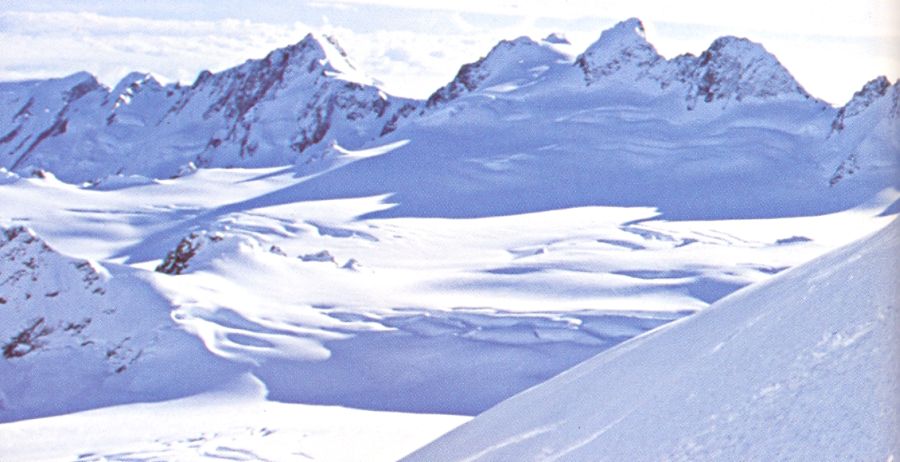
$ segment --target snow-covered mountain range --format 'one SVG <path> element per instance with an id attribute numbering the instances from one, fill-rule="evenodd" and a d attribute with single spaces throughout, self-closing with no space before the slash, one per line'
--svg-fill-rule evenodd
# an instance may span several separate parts
<path id="1" fill-rule="evenodd" d="M 296 44 L 219 73 L 202 72 L 191 86 L 161 85 L 150 74 L 132 73 L 110 89 L 85 72 L 51 80 L 3 83 L 0 88 L 0 167 L 27 176 L 37 169 L 47 170 L 68 182 L 99 182 L 111 175 L 139 175 L 157 179 L 186 174 L 198 167 L 258 167 L 308 163 L 323 156 L 334 143 L 353 150 L 377 142 L 379 137 L 406 127 L 401 137 L 412 137 L 418 126 L 439 124 L 443 114 L 477 110 L 504 114 L 487 127 L 483 120 L 455 117 L 457 123 L 490 129 L 494 136 L 502 136 L 528 113 L 530 131 L 554 130 L 565 116 L 568 126 L 600 117 L 634 123 L 639 108 L 664 120 L 642 120 L 652 132 L 676 129 L 680 138 L 695 142 L 719 135 L 726 128 L 780 128 L 783 136 L 802 142 L 806 148 L 791 161 L 813 163 L 828 171 L 833 184 L 849 174 L 883 167 L 883 161 L 865 145 L 874 134 L 893 151 L 897 145 L 898 86 L 881 77 L 869 83 L 841 108 L 833 108 L 809 95 L 776 58 L 759 45 L 743 38 L 721 37 L 699 56 L 685 55 L 664 59 L 645 38 L 641 21 L 631 18 L 602 33 L 598 41 L 573 58 L 569 45 L 523 38 L 501 42 L 482 59 L 462 67 L 454 80 L 422 102 L 388 96 L 355 69 L 334 38 L 309 35 Z M 580 139 L 603 142 L 610 134 L 593 130 L 578 130 Z M 756 146 L 756 156 L 786 156 L 778 146 Z M 587 105 L 608 109 L 603 115 L 582 110 Z M 853 151 L 853 159 L 835 158 L 835 151 Z M 872 121 L 888 125 L 872 134 Z M 534 151 L 543 146 L 529 145 L 519 149 Z M 668 122 L 655 128 L 653 122 Z"/>
<path id="2" fill-rule="evenodd" d="M 202 72 L 191 86 L 161 85 L 149 74 L 131 73 L 111 89 L 103 86 L 90 74 L 80 73 L 60 79 L 3 84 L 0 88 L 3 112 L 3 166 L 9 170 L 28 172 L 36 168 L 46 169 L 69 181 L 88 181 L 115 174 L 138 174 L 161 179 L 185 173 L 196 167 L 240 166 L 245 167 L 281 165 L 295 161 L 301 153 L 328 137 L 356 147 L 378 135 L 386 113 L 402 100 L 387 97 L 353 69 L 344 52 L 333 39 L 307 36 L 300 43 L 274 51 L 265 57 L 216 74 Z"/>
<path id="3" fill-rule="evenodd" d="M 219 73 L 203 72 L 192 85 L 160 84 L 150 74 L 132 73 L 110 90 L 86 72 L 50 80 L 0 83 L 0 452 L 17 460 L 193 459 L 206 457 L 359 460 L 360 454 L 396 459 L 467 419 L 600 353 L 580 368 L 509 401 L 414 456 L 431 460 L 434 453 L 518 460 L 545 447 L 548 457 L 573 458 L 594 447 L 629 454 L 614 432 L 629 433 L 655 415 L 677 415 L 677 404 L 737 357 L 769 348 L 761 338 L 805 325 L 802 336 L 772 346 L 786 362 L 754 363 L 753 387 L 765 418 L 817 383 L 798 360 L 821 352 L 897 315 L 883 290 L 897 268 L 871 255 L 896 248 L 896 227 L 803 269 L 783 272 L 886 227 L 895 218 L 900 192 L 900 85 L 878 76 L 837 109 L 809 94 L 763 46 L 736 36 L 717 39 L 702 54 L 663 58 L 646 39 L 641 21 L 631 18 L 604 32 L 587 50 L 576 50 L 560 35 L 502 41 L 425 100 L 397 98 L 379 90 L 376 81 L 360 74 L 334 38 L 315 36 Z M 714 421 L 710 427 L 674 429 L 667 454 L 704 457 L 739 427 Z M 597 392 L 617 398 L 602 418 L 561 405 L 588 385 L 565 377 L 601 377 L 609 371 L 631 380 Z M 194 411 L 219 417 L 236 401 L 246 412 L 241 421 L 221 417 L 196 425 L 117 426 L 125 415 Z M 845 319 L 829 299 L 851 306 L 854 298 L 838 296 L 840 277 L 854 278 L 879 302 Z M 395 424 L 404 431 L 367 440 L 356 426 L 334 424 L 342 419 Z M 692 379 L 661 391 L 669 377 L 646 373 L 659 357 L 667 369 Z M 65 437 L 85 425 L 107 428 L 109 439 Z M 744 411 L 717 393 L 716 419 Z M 625 409 L 638 389 L 665 400 Z M 55 448 L 27 436 L 43 429 L 59 434 Z M 293 422 L 291 411 L 320 416 L 324 423 Z M 795 322 L 812 310 L 828 315 L 820 324 Z M 850 349 L 854 367 L 878 354 Z M 675 345 L 690 351 L 681 358 L 660 357 Z M 532 427 L 497 429 L 507 417 Z M 731 374 L 717 382 L 728 386 L 747 377 Z M 871 424 L 897 426 L 895 413 Z M 808 343 L 831 328 L 838 337 Z M 799 301 L 784 294 L 791 291 L 811 294 Z M 839 263 L 865 257 L 872 265 Z M 891 446 L 876 442 L 866 456 Z"/>

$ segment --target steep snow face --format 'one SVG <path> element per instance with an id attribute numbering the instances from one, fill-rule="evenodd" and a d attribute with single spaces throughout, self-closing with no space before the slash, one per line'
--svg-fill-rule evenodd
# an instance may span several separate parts
<path id="1" fill-rule="evenodd" d="M 615 347 L 574 368 L 495 407 L 408 457 L 408 461 L 596 460 L 894 460 L 900 452 L 897 436 L 900 425 L 900 369 L 900 296 L 896 282 L 900 244 L 900 223 L 896 222 L 871 237 L 726 298 L 701 314 L 679 321 Z"/>
<path id="2" fill-rule="evenodd" d="M 415 119 L 434 109 L 445 107 L 467 94 L 477 97 L 493 98 L 498 94 L 511 93 L 543 83 L 554 85 L 558 79 L 559 70 L 566 68 L 570 58 L 556 48 L 568 43 L 563 37 L 553 34 L 539 44 L 527 37 L 501 41 L 485 56 L 474 62 L 463 65 L 450 83 L 434 92 L 424 103 L 416 102 L 408 102 L 394 111 L 380 134 L 385 135 L 394 131 L 410 119 Z"/>
<path id="3" fill-rule="evenodd" d="M 497 45 L 484 57 L 475 62 L 462 66 L 457 75 L 448 85 L 438 90 L 427 99 L 426 107 L 432 107 L 455 99 L 464 93 L 480 89 L 490 92 L 508 92 L 532 83 L 549 69 L 549 66 L 567 60 L 566 56 L 548 46 L 542 45 L 526 37 L 521 37 L 511 41 L 502 41 Z"/>
<path id="4" fill-rule="evenodd" d="M 8 83 L 0 86 L 4 112 L 0 112 L 0 148 L 5 168 L 23 171 L 40 168 L 58 172 L 59 177 L 67 181 L 91 181 L 110 174 L 136 173 L 158 178 L 176 175 L 189 163 L 199 166 L 254 166 L 290 164 L 327 138 L 339 138 L 345 146 L 358 146 L 378 135 L 391 100 L 355 70 L 333 38 L 318 39 L 310 34 L 300 42 L 220 73 L 203 72 L 192 86 L 161 85 L 147 74 L 134 73 L 127 76 L 111 91 L 99 85 L 93 77 L 82 73 L 63 79 L 40 82 Z"/>

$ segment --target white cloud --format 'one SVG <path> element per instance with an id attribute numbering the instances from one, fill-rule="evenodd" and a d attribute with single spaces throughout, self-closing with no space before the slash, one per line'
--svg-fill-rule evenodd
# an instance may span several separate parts
<path id="1" fill-rule="evenodd" d="M 207 21 L 167 20 L 106 16 L 90 13 L 52 12 L 48 13 L 4 12 L 0 14 L 0 42 L 4 43 L 4 59 L 0 66 L 0 79 L 41 78 L 62 75 L 83 70 L 95 73 L 104 83 L 113 84 L 131 70 L 151 71 L 163 79 L 190 81 L 203 69 L 221 70 L 250 58 L 263 56 L 272 49 L 298 41 L 310 30 L 302 24 L 290 26 L 237 20 Z"/>
<path id="2" fill-rule="evenodd" d="M 228 10 L 217 11 L 201 21 L 165 12 L 149 17 L 123 17 L 95 12 L 21 11 L 0 12 L 0 40 L 4 49 L 0 67 L 0 80 L 55 77 L 86 69 L 110 86 L 131 70 L 151 71 L 162 80 L 191 82 L 202 69 L 218 71 L 300 40 L 310 30 L 335 35 L 362 71 L 384 83 L 386 91 L 405 96 L 424 97 L 450 80 L 461 65 L 483 56 L 497 41 L 527 35 L 538 38 L 555 31 L 565 33 L 579 51 L 618 20 L 633 16 L 642 17 L 648 29 L 648 38 L 667 57 L 686 52 L 699 53 L 719 35 L 740 35 L 762 43 L 773 52 L 811 93 L 834 103 L 842 103 L 867 80 L 881 73 L 895 79 L 900 73 L 897 34 L 891 26 L 897 9 L 884 0 L 869 0 L 858 2 L 761 0 L 743 5 L 709 0 L 682 2 L 640 2 L 620 0 L 595 1 L 569 0 L 550 4 L 529 0 L 494 2 L 460 0 L 453 4 L 451 14 L 436 14 L 434 8 L 451 8 L 445 3 L 398 0 L 340 0 L 329 3 L 292 5 L 306 10 L 305 22 L 293 22 L 294 16 L 280 11 L 275 3 L 260 1 L 254 20 L 228 19 Z M 398 12 L 375 4 L 404 9 Z M 121 14 L 140 14 L 126 8 Z"/>
<path id="3" fill-rule="evenodd" d="M 52 12 L 2 12 L 0 16 L 0 41 L 6 45 L 6 55 L 0 65 L 0 80 L 55 77 L 83 70 L 94 73 L 105 84 L 112 85 L 129 72 L 135 70 L 152 72 L 161 80 L 191 82 L 202 69 L 217 71 L 239 64 L 249 58 L 260 58 L 273 49 L 295 43 L 311 31 L 335 35 L 361 70 L 382 82 L 388 92 L 405 96 L 424 97 L 450 80 L 462 64 L 476 60 L 501 39 L 521 35 L 521 31 L 498 30 L 480 31 L 460 18 L 455 25 L 435 34 L 425 34 L 409 30 L 376 29 L 369 32 L 359 32 L 324 21 L 324 26 L 316 28 L 300 23 L 280 24 L 228 19 L 217 21 L 171 20 L 107 16 L 94 13 Z"/>
<path id="4" fill-rule="evenodd" d="M 718 0 L 682 0 L 677 2 L 664 0 L 643 1 L 627 0 L 562 0 L 550 3 L 543 0 L 509 0 L 505 1 L 457 0 L 452 3 L 434 0 L 333 0 L 333 5 L 376 5 L 407 9 L 432 10 L 516 16 L 530 16 L 571 20 L 585 18 L 612 18 L 623 19 L 634 16 L 646 20 L 683 24 L 715 25 L 720 27 L 745 29 L 749 26 L 755 29 L 781 33 L 820 34 L 829 30 L 851 35 L 897 36 L 896 25 L 900 9 L 894 0 L 862 0 L 851 2 L 843 0 L 756 0 L 752 2 L 730 2 Z"/>

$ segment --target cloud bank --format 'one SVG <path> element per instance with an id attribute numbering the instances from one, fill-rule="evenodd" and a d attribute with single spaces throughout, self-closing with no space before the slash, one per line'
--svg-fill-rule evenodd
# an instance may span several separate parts
<path id="1" fill-rule="evenodd" d="M 900 72 L 900 53 L 896 53 L 896 32 L 883 24 L 892 16 L 878 13 L 879 1 L 862 2 L 840 21 L 826 2 L 804 11 L 804 0 L 781 7 L 779 15 L 760 7 L 753 13 L 707 1 L 710 14 L 717 18 L 715 23 L 695 15 L 696 10 L 668 2 L 653 8 L 629 6 L 630 2 L 612 0 L 599 9 L 594 3 L 577 0 L 562 1 L 553 10 L 530 0 L 510 2 L 460 1 L 451 12 L 445 6 L 401 0 L 342 0 L 325 4 L 306 2 L 293 15 L 265 2 L 247 19 L 229 19 L 230 9 L 202 10 L 202 1 L 194 8 L 205 15 L 182 13 L 143 15 L 144 11 L 124 8 L 120 17 L 98 7 L 92 11 L 52 8 L 0 12 L 0 41 L 4 46 L 4 58 L 0 63 L 0 81 L 56 77 L 87 69 L 109 86 L 131 71 L 152 72 L 161 81 L 191 83 L 202 69 L 218 71 L 267 54 L 271 50 L 298 42 L 310 31 L 336 36 L 360 70 L 382 83 L 384 90 L 396 95 L 422 98 L 449 81 L 461 65 L 483 56 L 497 41 L 527 35 L 537 39 L 553 32 L 562 32 L 572 41 L 575 54 L 597 38 L 602 30 L 627 16 L 640 16 L 648 27 L 648 39 L 668 58 L 684 52 L 700 53 L 716 37 L 727 34 L 742 35 L 759 42 L 771 50 L 812 94 L 840 105 L 867 80 L 883 73 L 894 79 Z M 796 19 L 802 9 L 806 15 L 802 21 Z"/>

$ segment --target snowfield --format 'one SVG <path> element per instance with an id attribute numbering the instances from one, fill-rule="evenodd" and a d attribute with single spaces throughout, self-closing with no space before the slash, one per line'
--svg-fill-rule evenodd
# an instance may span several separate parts
<path id="1" fill-rule="evenodd" d="M 504 402 L 403 460 L 413 461 L 564 460 L 893 460 L 900 451 L 900 382 L 900 323 L 897 256 L 900 251 L 900 222 L 896 221 L 874 235 L 725 298 L 705 311 L 626 342 Z"/>
<path id="2" fill-rule="evenodd" d="M 347 408 L 278 403 L 264 400 L 264 390 L 255 378 L 244 377 L 223 385 L 221 390 L 174 401 L 124 405 L 2 425 L 0 447 L 4 461 L 151 461 L 206 460 L 289 461 L 322 460 L 351 462 L 360 460 L 387 461 L 396 460 L 406 453 L 465 421 L 467 417 L 365 411 Z"/>
<path id="3" fill-rule="evenodd" d="M 581 54 L 558 41 L 504 40 L 424 102 L 391 97 L 356 72 L 335 39 L 308 36 L 299 43 L 220 73 L 202 73 L 193 85 L 160 85 L 147 74 L 133 74 L 110 90 L 84 72 L 61 79 L 0 84 L 0 460 L 396 460 L 479 414 L 474 420 L 410 456 L 416 460 L 875 459 L 897 456 L 896 377 L 896 216 L 900 199 L 900 85 L 876 77 L 839 109 L 813 98 L 761 45 L 735 37 L 718 38 L 702 55 L 664 59 L 645 39 L 641 22 L 632 18 L 609 30 Z"/>

